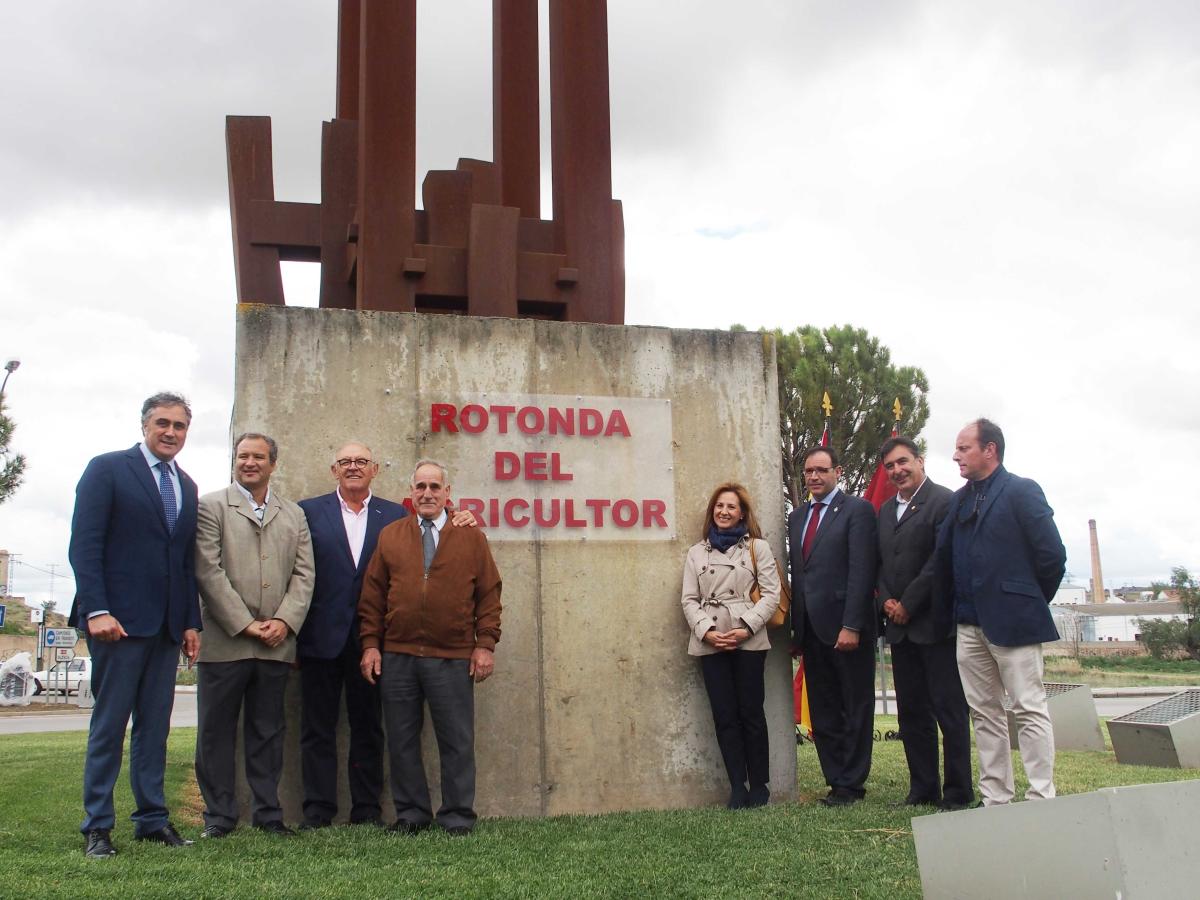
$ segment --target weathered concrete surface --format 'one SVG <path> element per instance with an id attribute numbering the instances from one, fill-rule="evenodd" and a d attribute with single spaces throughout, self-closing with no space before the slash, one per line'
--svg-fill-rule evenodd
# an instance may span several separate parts
<path id="1" fill-rule="evenodd" d="M 1200 876 L 1200 854 L 1191 838 L 1200 797 L 1200 781 L 1108 788 L 1084 794 L 914 818 L 912 822 L 924 898 L 1049 898 L 1080 897 L 1154 898 L 1193 896 Z"/>
<path id="2" fill-rule="evenodd" d="M 236 391 L 232 431 L 261 430 L 279 439 L 281 454 L 272 486 L 291 499 L 330 491 L 329 461 L 342 442 L 353 437 L 370 445 L 384 468 L 373 487 L 378 495 L 402 500 L 413 462 L 424 455 L 449 463 L 454 497 L 485 496 L 496 486 L 489 443 L 431 431 L 430 405 L 493 392 L 530 397 L 663 398 L 673 440 L 669 458 L 628 459 L 600 439 L 569 444 L 573 461 L 597 454 L 633 489 L 650 469 L 672 471 L 674 519 L 667 530 L 625 541 L 574 539 L 492 539 L 492 549 L 504 579 L 503 637 L 497 649 L 496 675 L 477 690 L 478 810 L 485 815 L 540 815 L 722 803 L 728 792 L 698 667 L 686 654 L 687 633 L 678 602 L 685 549 L 699 537 L 707 495 L 718 482 L 734 477 L 749 487 L 768 538 L 782 559 L 784 535 L 774 346 L 760 335 L 485 318 L 247 306 L 238 309 Z M 772 795 L 779 800 L 795 795 L 795 749 L 786 636 L 777 632 L 767 668 L 767 705 L 772 747 Z M 299 819 L 297 678 L 289 691 L 289 736 L 284 788 L 286 818 Z M 436 751 L 426 726 L 426 758 L 436 763 Z"/>

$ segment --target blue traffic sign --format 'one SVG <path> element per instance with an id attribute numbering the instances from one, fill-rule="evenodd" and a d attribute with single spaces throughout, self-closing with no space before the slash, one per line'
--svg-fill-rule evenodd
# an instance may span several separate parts
<path id="1" fill-rule="evenodd" d="M 45 632 L 45 646 L 49 648 L 52 647 L 74 647 L 78 640 L 78 634 L 76 630 L 72 628 L 47 628 Z"/>

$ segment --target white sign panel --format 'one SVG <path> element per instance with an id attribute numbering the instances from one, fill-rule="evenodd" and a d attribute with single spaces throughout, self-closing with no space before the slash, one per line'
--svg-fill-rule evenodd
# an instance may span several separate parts
<path id="1" fill-rule="evenodd" d="M 30 609 L 30 620 L 31 624 L 39 624 L 43 622 L 44 616 L 44 611 L 39 608 L 37 609 Z"/>
<path id="2" fill-rule="evenodd" d="M 486 393 L 434 399 L 425 410 L 429 417 L 426 430 L 434 447 L 447 447 L 449 457 L 458 461 L 458 470 L 451 472 L 452 498 L 458 508 L 472 510 L 492 541 L 569 540 L 624 541 L 671 540 L 676 536 L 671 407 L 668 399 L 561 395 L 527 395 Z"/>
<path id="3" fill-rule="evenodd" d="M 64 662 L 72 660 L 75 655 L 74 648 L 59 646 L 54 648 L 55 650 L 55 660 L 58 662 Z"/>
<path id="4" fill-rule="evenodd" d="M 45 634 L 45 645 L 48 647 L 74 647 L 78 639 L 78 634 L 74 628 L 47 628 Z"/>

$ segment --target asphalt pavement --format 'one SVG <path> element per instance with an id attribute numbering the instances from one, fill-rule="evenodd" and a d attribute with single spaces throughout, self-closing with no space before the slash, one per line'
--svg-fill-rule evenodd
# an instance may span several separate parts
<path id="1" fill-rule="evenodd" d="M 21 713 L 14 710 L 0 714 L 0 735 L 9 734 L 87 730 L 91 712 L 86 711 L 43 714 Z M 1098 716 L 1111 718 L 1131 712 L 1185 689 L 1180 687 L 1139 687 L 1135 688 L 1093 688 Z M 197 723 L 196 695 L 194 687 L 179 689 L 176 694 L 171 723 L 173 727 L 194 727 Z M 896 715 L 895 695 L 889 691 L 887 702 L 887 714 Z M 881 696 L 877 694 L 876 714 L 884 714 L 884 704 Z"/>
<path id="2" fill-rule="evenodd" d="M 82 731 L 88 729 L 91 711 L 40 713 L 21 713 L 18 706 L 0 714 L 0 734 L 37 733 L 72 731 Z M 171 721 L 172 727 L 194 727 L 197 723 L 196 694 L 194 687 L 177 691 Z"/>

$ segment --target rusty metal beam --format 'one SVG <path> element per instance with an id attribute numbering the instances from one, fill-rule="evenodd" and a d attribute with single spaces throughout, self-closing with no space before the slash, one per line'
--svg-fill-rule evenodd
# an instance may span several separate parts
<path id="1" fill-rule="evenodd" d="M 605 0 L 549 0 L 553 207 L 557 248 L 566 254 L 568 265 L 579 269 L 579 283 L 573 290 L 568 308 L 569 320 L 619 324 L 613 298 L 613 240 L 608 71 L 607 16 Z"/>
<path id="2" fill-rule="evenodd" d="M 347 251 L 353 245 L 349 243 L 356 196 L 357 122 L 351 118 L 322 123 L 322 153 L 320 243 L 321 272 L 319 305 L 324 308 L 355 309 L 355 289 L 347 268 Z"/>
<path id="3" fill-rule="evenodd" d="M 388 0 L 363 4 L 361 11 L 360 31 L 359 128 L 357 187 L 358 252 L 357 257 L 357 309 L 413 311 L 415 292 L 412 279 L 405 279 L 401 261 L 413 255 L 415 196 L 416 0 Z"/>
<path id="4" fill-rule="evenodd" d="M 282 261 L 320 261 L 320 204 L 261 200 L 254 200 L 250 202 L 251 243 L 256 246 L 270 246 L 278 249 Z"/>
<path id="5" fill-rule="evenodd" d="M 284 305 L 285 301 L 280 270 L 280 253 L 277 247 L 257 245 L 253 242 L 253 205 L 255 201 L 274 201 L 272 166 L 271 127 L 270 117 L 228 116 L 226 120 L 226 145 L 236 287 L 238 302 Z"/>
<path id="6" fill-rule="evenodd" d="M 358 96 L 360 72 L 360 56 L 361 0 L 339 0 L 337 55 L 336 96 L 335 117 L 341 119 L 357 119 L 359 112 Z"/>
<path id="7" fill-rule="evenodd" d="M 522 216 L 535 218 L 540 216 L 540 191 L 538 9 L 537 0 L 493 0 L 493 153 L 501 178 L 501 205 L 519 208 Z"/>
<path id="8" fill-rule="evenodd" d="M 518 313 L 517 278 L 517 240 L 520 211 L 512 207 L 478 204 L 471 207 L 467 280 L 468 315 L 516 317 Z"/>

